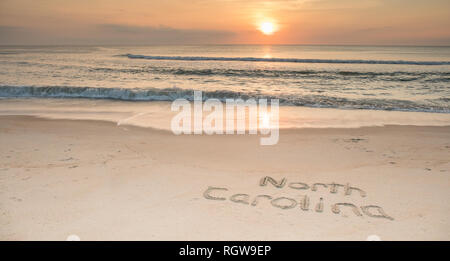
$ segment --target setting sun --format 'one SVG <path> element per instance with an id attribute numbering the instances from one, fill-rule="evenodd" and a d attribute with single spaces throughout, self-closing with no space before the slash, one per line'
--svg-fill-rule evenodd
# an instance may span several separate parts
<path id="1" fill-rule="evenodd" d="M 259 29 L 263 34 L 270 35 L 274 33 L 276 31 L 275 26 L 272 22 L 262 22 L 259 27 Z"/>

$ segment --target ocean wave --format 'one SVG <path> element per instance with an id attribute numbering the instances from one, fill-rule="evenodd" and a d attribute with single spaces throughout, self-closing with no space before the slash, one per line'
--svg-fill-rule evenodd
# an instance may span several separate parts
<path id="1" fill-rule="evenodd" d="M 156 74 L 169 75 L 192 76 L 212 76 L 235 77 L 258 78 L 273 78 L 294 79 L 303 78 L 311 79 L 315 78 L 322 79 L 366 79 L 384 81 L 411 81 L 422 80 L 428 82 L 448 82 L 450 72 L 422 71 L 411 72 L 405 71 L 376 72 L 354 71 L 332 70 L 280 70 L 258 69 L 245 69 L 223 68 L 193 68 L 150 66 L 139 68 L 113 68 L 105 67 L 89 68 L 89 72 L 119 73 L 136 74 Z"/>
<path id="2" fill-rule="evenodd" d="M 234 61 L 257 62 L 272 62 L 295 63 L 316 63 L 339 64 L 378 64 L 413 65 L 450 65 L 450 61 L 417 61 L 395 60 L 354 60 L 332 59 L 310 59 L 288 58 L 268 58 L 246 57 L 218 57 L 196 56 L 150 56 L 134 54 L 125 54 L 121 55 L 132 59 L 163 60 L 193 61 Z"/>
<path id="3" fill-rule="evenodd" d="M 379 99 L 375 98 L 353 99 L 323 95 L 305 95 L 301 96 L 289 95 L 263 95 L 258 93 L 248 92 L 240 92 L 221 90 L 214 91 L 203 91 L 203 99 L 214 98 L 224 101 L 229 98 L 246 100 L 252 98 L 258 99 L 262 98 L 269 99 L 279 99 L 281 105 L 333 108 L 356 109 L 392 110 L 401 111 L 415 111 L 445 113 L 450 113 L 450 106 L 448 100 L 442 99 L 430 100 L 426 102 L 422 102 L 394 99 Z M 173 101 L 177 99 L 182 98 L 189 100 L 193 100 L 193 94 L 194 90 L 190 89 L 168 88 L 164 89 L 146 88 L 107 88 L 85 87 L 59 86 L 0 86 L 0 97 L 7 98 L 74 98 L 105 99 L 129 101 Z"/>

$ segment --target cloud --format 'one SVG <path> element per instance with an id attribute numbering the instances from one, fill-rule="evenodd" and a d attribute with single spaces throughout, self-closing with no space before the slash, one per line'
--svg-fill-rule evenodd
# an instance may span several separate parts
<path id="1" fill-rule="evenodd" d="M 153 27 L 141 26 L 134 26 L 114 24 L 103 24 L 96 27 L 100 37 L 116 43 L 131 43 L 128 41 L 136 41 L 135 44 L 196 44 L 205 43 L 210 44 L 228 42 L 235 36 L 234 32 L 219 30 L 184 29 L 181 29 L 164 26 Z"/>
<path id="2" fill-rule="evenodd" d="M 15 44 L 19 44 L 22 43 L 27 44 L 28 39 L 29 39 L 36 36 L 30 29 L 24 27 L 12 26 L 1 26 L 0 24 L 0 44 L 5 45 L 11 44 L 11 45 Z"/>
<path id="3" fill-rule="evenodd" d="M 12 26 L 1 26 L 0 24 L 0 35 L 2 39 L 2 40 L 6 40 L 6 38 L 10 38 L 9 39 L 18 37 L 26 35 L 28 33 L 30 33 L 30 30 L 24 27 Z"/>
<path id="4" fill-rule="evenodd" d="M 5 26 L 0 26 L 0 44 L 4 45 L 27 44 L 35 44 L 33 45 L 46 44 L 105 44 L 109 45 L 120 44 L 140 45 L 147 44 L 210 44 L 227 43 L 231 42 L 235 34 L 234 32 L 219 30 L 180 29 L 164 26 L 153 27 L 124 25 L 116 24 L 102 24 L 93 26 L 77 32 L 51 30 L 53 31 L 42 31 L 35 29 L 23 27 Z"/>

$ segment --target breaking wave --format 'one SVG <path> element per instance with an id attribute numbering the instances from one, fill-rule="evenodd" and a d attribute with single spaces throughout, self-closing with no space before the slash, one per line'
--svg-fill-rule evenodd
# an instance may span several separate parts
<path id="1" fill-rule="evenodd" d="M 236 99 L 240 98 L 244 100 L 254 98 L 279 99 L 281 105 L 333 108 L 352 109 L 364 109 L 429 112 L 450 113 L 450 105 L 448 100 L 437 99 L 424 102 L 413 101 L 394 99 L 378 99 L 372 98 L 356 99 L 342 98 L 323 95 L 305 95 L 301 96 L 289 95 L 263 95 L 258 93 L 246 92 L 222 91 L 203 91 L 203 99 L 214 98 L 224 101 L 228 98 Z M 172 101 L 179 98 L 193 100 L 193 89 L 168 88 L 164 89 L 146 88 L 107 88 L 85 87 L 59 86 L 0 86 L 0 97 L 9 98 L 77 98 L 100 99 L 107 99 L 129 101 Z"/>

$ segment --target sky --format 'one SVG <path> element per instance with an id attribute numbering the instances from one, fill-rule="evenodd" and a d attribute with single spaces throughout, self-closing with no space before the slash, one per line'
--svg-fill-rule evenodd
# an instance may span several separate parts
<path id="1" fill-rule="evenodd" d="M 105 0 L 0 0 L 0 45 L 38 45 L 57 44 L 104 45 L 187 44 L 327 44 L 378 45 L 450 45 L 450 0 L 270 0 Z M 269 35 L 262 33 L 259 27 L 263 22 L 272 24 L 276 31 Z"/>

